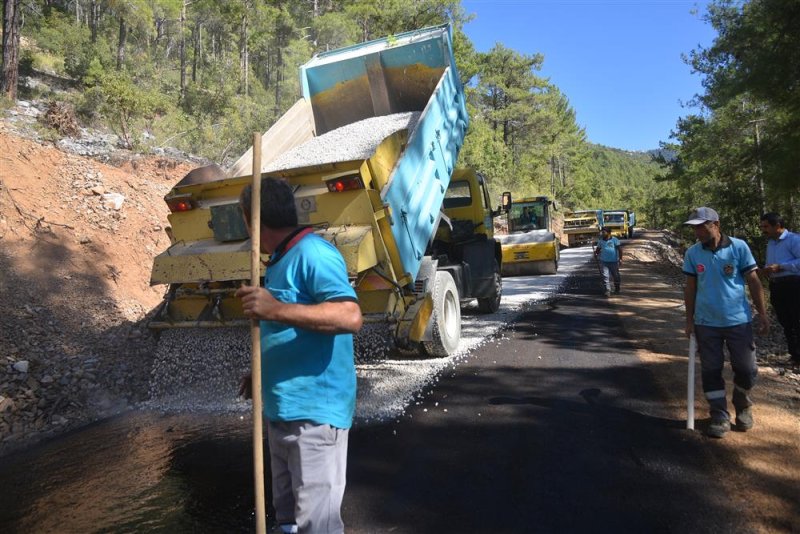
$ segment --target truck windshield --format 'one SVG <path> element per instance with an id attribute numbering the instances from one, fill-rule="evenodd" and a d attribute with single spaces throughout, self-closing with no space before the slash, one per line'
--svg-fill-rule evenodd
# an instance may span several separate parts
<path id="1" fill-rule="evenodd" d="M 539 203 L 521 203 L 513 203 L 509 216 L 509 232 L 529 231 L 543 228 L 546 223 L 544 219 L 544 206 Z"/>
<path id="2" fill-rule="evenodd" d="M 622 224 L 624 221 L 624 217 L 625 217 L 624 213 L 608 213 L 604 215 L 604 222 L 609 223 L 615 223 Z"/>
<path id="3" fill-rule="evenodd" d="M 471 195 L 469 182 L 465 180 L 459 180 L 457 181 L 453 181 L 452 180 L 445 193 L 445 197 L 443 203 L 444 208 L 453 208 L 471 206 Z"/>

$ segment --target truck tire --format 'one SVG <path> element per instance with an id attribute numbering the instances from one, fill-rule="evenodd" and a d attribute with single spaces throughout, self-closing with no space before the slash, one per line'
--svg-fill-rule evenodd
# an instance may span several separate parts
<path id="1" fill-rule="evenodd" d="M 461 330 L 461 323 L 460 300 L 457 288 L 451 275 L 445 271 L 436 271 L 432 296 L 433 300 L 432 329 L 432 340 L 423 342 L 424 349 L 431 357 L 446 357 L 452 355 L 456 352 L 460 340 Z"/>
<path id="2" fill-rule="evenodd" d="M 478 298 L 478 308 L 481 313 L 494 313 L 499 310 L 502 292 L 502 280 L 499 264 L 495 260 L 494 265 L 494 276 L 493 293 L 491 296 L 483 298 Z"/>

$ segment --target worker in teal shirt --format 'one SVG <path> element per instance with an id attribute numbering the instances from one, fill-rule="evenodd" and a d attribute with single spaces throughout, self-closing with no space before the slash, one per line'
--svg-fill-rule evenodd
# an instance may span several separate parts
<path id="1" fill-rule="evenodd" d="M 758 273 L 769 280 L 770 300 L 778 320 L 783 329 L 790 357 L 790 363 L 800 367 L 800 236 L 785 229 L 783 220 L 778 213 L 766 213 L 760 217 L 760 225 L 763 235 L 767 237 L 766 265 Z"/>
<path id="2" fill-rule="evenodd" d="M 745 241 L 721 234 L 719 214 L 711 208 L 701 207 L 696 210 L 684 224 L 692 226 L 697 242 L 686 251 L 683 268 L 686 279 L 684 290 L 686 320 L 685 331 L 687 336 L 695 335 L 700 356 L 702 385 L 710 410 L 711 420 L 706 432 L 709 437 L 721 438 L 731 429 L 723 371 L 725 359 L 724 347 L 727 347 L 734 376 L 733 404 L 736 411 L 736 428 L 745 432 L 753 426 L 752 400 L 750 394 L 757 376 L 756 354 L 751 323 L 751 312 L 745 289 L 748 287 L 759 316 L 759 334 L 766 334 L 769 326 L 762 286 L 756 273 L 757 265 Z"/>
<path id="3" fill-rule="evenodd" d="M 611 237 L 611 231 L 609 227 L 604 227 L 601 232 L 601 237 L 596 244 L 595 251 L 595 255 L 601 263 L 606 296 L 610 296 L 612 291 L 612 280 L 614 293 L 620 293 L 621 278 L 619 270 L 619 266 L 621 261 L 621 252 L 619 240 L 615 237 Z"/>
<path id="4" fill-rule="evenodd" d="M 262 340 L 262 387 L 271 465 L 273 500 L 276 519 L 283 533 L 342 533 L 344 528 L 340 512 L 345 486 L 348 436 L 355 410 L 356 382 L 352 335 L 362 326 L 362 315 L 342 257 L 335 247 L 308 228 L 299 227 L 292 189 L 284 180 L 264 177 L 261 182 L 261 251 L 270 254 L 263 287 L 242 286 L 235 294 L 241 298 L 244 314 L 260 321 Z M 246 186 L 239 201 L 249 226 L 250 219 L 251 186 Z"/>

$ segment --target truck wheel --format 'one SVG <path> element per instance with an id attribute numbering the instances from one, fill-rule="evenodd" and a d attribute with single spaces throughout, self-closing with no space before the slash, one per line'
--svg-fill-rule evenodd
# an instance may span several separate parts
<path id="1" fill-rule="evenodd" d="M 488 297 L 482 298 L 478 298 L 478 308 L 481 313 L 494 313 L 499 310 L 502 292 L 502 279 L 498 263 L 495 260 L 494 265 L 494 275 L 493 294 Z"/>
<path id="2" fill-rule="evenodd" d="M 459 344 L 461 331 L 461 319 L 459 294 L 452 276 L 446 271 L 436 271 L 433 293 L 432 336 L 432 341 L 423 341 L 423 346 L 429 355 L 435 357 L 445 357 L 454 354 Z"/>

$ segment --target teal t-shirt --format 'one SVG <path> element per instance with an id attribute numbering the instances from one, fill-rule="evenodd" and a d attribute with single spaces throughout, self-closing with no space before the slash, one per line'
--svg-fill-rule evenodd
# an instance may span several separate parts
<path id="1" fill-rule="evenodd" d="M 617 262 L 619 258 L 617 250 L 620 244 L 618 239 L 616 237 L 612 237 L 607 240 L 603 239 L 599 239 L 596 246 L 600 248 L 599 260 L 605 262 Z"/>
<path id="2" fill-rule="evenodd" d="M 344 429 L 350 428 L 355 410 L 356 380 L 353 350 L 353 336 L 349 334 L 325 334 L 271 321 L 261 321 L 262 363 L 262 386 L 265 416 L 272 421 L 288 421 L 307 420 Z M 316 234 L 308 234 L 267 266 L 264 285 L 276 299 L 286 303 L 315 304 L 327 301 L 357 300 L 354 290 L 349 283 L 344 259 L 335 247 Z"/>
<path id="3" fill-rule="evenodd" d="M 694 323 L 698 325 L 717 327 L 730 327 L 750 322 L 752 317 L 745 290 L 745 280 L 743 275 L 755 269 L 757 265 L 747 244 L 740 239 L 723 236 L 719 248 L 714 252 L 698 242 L 688 249 L 685 255 L 683 269 L 683 273 L 697 278 Z"/>

